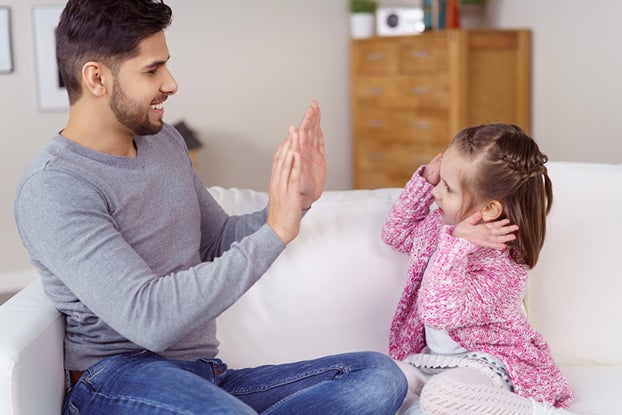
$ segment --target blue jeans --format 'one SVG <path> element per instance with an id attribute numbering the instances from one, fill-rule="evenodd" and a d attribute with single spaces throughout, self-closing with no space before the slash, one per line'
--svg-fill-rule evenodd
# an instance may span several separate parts
<path id="1" fill-rule="evenodd" d="M 393 415 L 400 406 L 406 393 L 407 385 L 406 379 L 395 363 L 383 354 L 372 352 L 349 353 L 289 364 L 272 365 L 236 370 L 230 369 L 218 359 L 203 359 L 195 361 L 169 360 L 147 351 L 120 355 L 105 359 L 89 368 L 75 385 L 68 390 L 63 409 L 63 415 L 188 415 L 220 414 L 323 415 L 337 414 L 346 415 Z"/>

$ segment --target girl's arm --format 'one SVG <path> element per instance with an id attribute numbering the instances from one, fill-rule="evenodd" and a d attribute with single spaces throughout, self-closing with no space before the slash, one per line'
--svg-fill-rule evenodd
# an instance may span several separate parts
<path id="1" fill-rule="evenodd" d="M 481 248 L 464 239 L 452 236 L 452 226 L 444 225 L 439 238 L 439 245 L 435 254 L 431 259 L 423 279 L 419 295 L 420 299 L 419 312 L 424 323 L 436 328 L 450 329 L 473 325 L 480 325 L 503 320 L 508 312 L 519 307 L 523 295 L 527 272 L 526 268 L 513 262 L 506 253 L 500 250 Z"/>
<path id="2" fill-rule="evenodd" d="M 388 245 L 401 252 L 409 253 L 413 244 L 413 236 L 418 224 L 430 213 L 430 207 L 434 200 L 431 194 L 433 185 L 426 180 L 423 176 L 426 166 L 421 166 L 413 175 L 402 191 L 394 204 L 387 220 L 382 230 L 382 239 Z"/>
<path id="3" fill-rule="evenodd" d="M 432 188 L 440 182 L 440 167 L 443 153 L 439 153 L 426 165 L 419 168 L 413 175 L 405 187 L 395 203 L 382 231 L 382 237 L 385 243 L 397 250 L 401 252 L 410 252 L 412 248 L 414 231 L 420 221 L 430 213 L 430 207 L 434 200 L 431 194 Z"/>

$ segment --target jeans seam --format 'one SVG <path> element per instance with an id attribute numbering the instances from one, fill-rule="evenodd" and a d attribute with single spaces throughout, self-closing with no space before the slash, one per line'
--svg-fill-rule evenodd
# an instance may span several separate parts
<path id="1" fill-rule="evenodd" d="M 234 389 L 229 390 L 229 393 L 236 395 L 244 395 L 273 389 L 290 383 L 293 383 L 305 378 L 319 375 L 328 372 L 337 371 L 337 374 L 332 379 L 340 378 L 343 375 L 349 373 L 349 369 L 347 367 L 338 365 L 332 367 L 324 368 L 311 372 L 306 372 L 281 380 L 281 382 L 275 384 L 258 386 L 254 388 Z"/>
<path id="2" fill-rule="evenodd" d="M 264 415 L 268 415 L 273 411 L 277 409 L 288 401 L 294 398 L 303 393 L 306 393 L 320 386 L 321 382 L 311 386 L 307 388 L 299 390 L 296 392 L 287 396 L 273 404 L 273 405 L 266 409 L 260 414 Z"/>
<path id="3" fill-rule="evenodd" d="M 172 414 L 179 415 L 194 415 L 194 412 L 188 412 L 175 407 L 172 407 L 168 405 L 163 405 L 162 403 L 156 402 L 150 400 L 140 399 L 134 397 L 122 396 L 111 396 L 104 394 L 100 392 L 95 392 L 92 396 L 98 396 L 105 399 L 110 400 L 120 400 L 133 403 L 139 403 L 151 406 L 152 408 L 156 408 L 166 410 Z"/>

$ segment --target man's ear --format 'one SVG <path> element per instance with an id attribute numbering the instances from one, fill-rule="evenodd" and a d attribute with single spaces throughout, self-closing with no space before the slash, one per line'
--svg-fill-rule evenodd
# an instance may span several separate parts
<path id="1" fill-rule="evenodd" d="M 105 76 L 106 68 L 101 62 L 90 61 L 85 63 L 82 69 L 82 80 L 85 87 L 93 96 L 98 97 L 105 95 L 106 91 Z"/>
<path id="2" fill-rule="evenodd" d="M 503 212 L 503 208 L 502 203 L 497 200 L 492 200 L 486 204 L 482 210 L 482 220 L 486 222 L 495 220 L 500 217 Z"/>

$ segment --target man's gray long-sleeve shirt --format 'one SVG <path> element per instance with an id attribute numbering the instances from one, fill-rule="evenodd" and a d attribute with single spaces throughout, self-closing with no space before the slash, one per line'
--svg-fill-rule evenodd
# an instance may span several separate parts
<path id="1" fill-rule="evenodd" d="M 286 246 L 265 222 L 267 210 L 244 216 L 228 216 L 211 196 L 192 169 L 183 139 L 171 126 L 165 125 L 161 133 L 153 136 L 136 136 L 137 158 L 123 157 L 101 153 L 82 146 L 59 135 L 55 136 L 32 163 L 18 186 L 15 203 L 15 218 L 23 242 L 41 275 L 44 288 L 60 312 L 66 314 L 65 367 L 70 370 L 83 370 L 102 359 L 120 353 L 148 349 L 170 358 L 190 360 L 217 355 L 218 344 L 214 319 L 256 282 Z"/>

